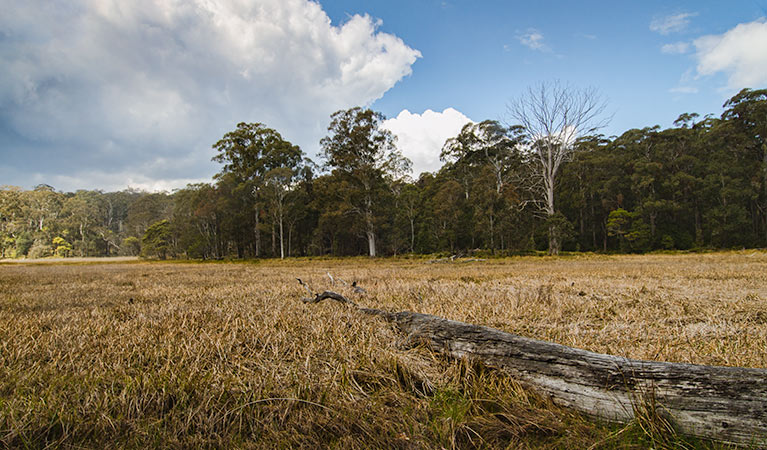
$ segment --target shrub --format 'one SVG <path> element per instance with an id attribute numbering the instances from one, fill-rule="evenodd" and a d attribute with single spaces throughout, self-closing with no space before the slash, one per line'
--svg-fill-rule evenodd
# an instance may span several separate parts
<path id="1" fill-rule="evenodd" d="M 34 259 L 48 257 L 53 255 L 53 248 L 49 245 L 42 239 L 39 239 L 34 241 L 27 254 L 28 257 Z"/>
<path id="2" fill-rule="evenodd" d="M 141 244 L 142 248 L 141 252 L 141 256 L 146 257 L 157 257 L 163 260 L 167 258 L 171 248 L 172 235 L 170 222 L 167 220 L 162 220 L 151 225 L 146 231 L 142 239 Z"/>
<path id="3" fill-rule="evenodd" d="M 63 238 L 61 237 L 55 237 L 53 240 L 53 246 L 55 255 L 59 257 L 66 257 L 71 256 L 72 250 L 72 245 Z"/>
<path id="4" fill-rule="evenodd" d="M 34 242 L 28 234 L 24 233 L 17 237 L 15 243 L 15 256 L 18 257 L 22 256 L 27 255 Z"/>
<path id="5" fill-rule="evenodd" d="M 129 256 L 136 256 L 140 254 L 141 250 L 141 244 L 140 240 L 136 237 L 130 236 L 123 239 L 122 244 L 120 248 L 121 254 Z"/>

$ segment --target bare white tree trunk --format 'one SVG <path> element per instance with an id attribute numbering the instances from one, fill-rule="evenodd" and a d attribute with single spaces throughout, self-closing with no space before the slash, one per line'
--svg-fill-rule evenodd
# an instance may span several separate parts
<path id="1" fill-rule="evenodd" d="M 368 240 L 369 252 L 369 256 L 371 257 L 375 257 L 376 255 L 376 249 L 375 234 L 371 231 L 367 231 L 366 233 Z"/>
<path id="2" fill-rule="evenodd" d="M 365 199 L 365 208 L 364 213 L 366 228 L 366 236 L 368 240 L 369 254 L 370 257 L 376 257 L 375 227 L 373 209 L 373 200 L 370 193 L 371 188 L 369 185 L 365 185 L 366 192 L 368 192 Z"/>
<path id="3" fill-rule="evenodd" d="M 284 246 L 284 230 L 282 213 L 280 213 L 279 224 L 280 246 L 280 259 L 284 259 L 285 255 Z"/>
<path id="4" fill-rule="evenodd" d="M 376 257 L 376 252 L 375 231 L 372 211 L 369 209 L 365 212 L 366 226 L 366 234 L 368 242 L 369 252 L 370 257 Z"/>

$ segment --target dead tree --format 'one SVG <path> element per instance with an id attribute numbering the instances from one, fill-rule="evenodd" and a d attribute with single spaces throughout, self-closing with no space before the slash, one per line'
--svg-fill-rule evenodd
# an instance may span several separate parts
<path id="1" fill-rule="evenodd" d="M 427 345 L 434 350 L 454 358 L 471 358 L 506 372 L 523 384 L 549 396 L 556 403 L 608 421 L 629 422 L 638 413 L 649 407 L 674 426 L 675 430 L 688 435 L 759 448 L 767 446 L 767 369 L 710 366 L 637 360 L 597 353 L 515 335 L 490 328 L 449 320 L 426 314 L 407 312 L 393 312 L 361 307 L 340 294 L 330 291 L 314 294 L 307 288 L 312 296 L 303 300 L 308 303 L 317 303 L 325 299 L 331 299 L 350 305 L 362 313 L 382 317 L 408 336 L 408 342 Z"/>
<path id="2" fill-rule="evenodd" d="M 553 219 L 556 213 L 555 204 L 555 188 L 561 165 L 570 160 L 578 149 L 577 140 L 595 133 L 607 124 L 607 119 L 599 119 L 607 105 L 594 89 L 578 89 L 555 82 L 541 82 L 537 86 L 529 88 L 526 93 L 507 105 L 508 119 L 523 127 L 528 143 L 528 149 L 534 169 L 534 192 L 538 201 L 544 205 L 544 212 L 549 222 L 549 254 L 559 254 L 562 242 L 561 231 Z"/>

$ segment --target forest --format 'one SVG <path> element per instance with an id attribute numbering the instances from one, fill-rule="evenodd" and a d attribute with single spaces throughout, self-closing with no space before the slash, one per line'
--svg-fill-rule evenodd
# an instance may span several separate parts
<path id="1" fill-rule="evenodd" d="M 30 190 L 5 185 L 0 190 L 0 254 L 1 258 L 138 255 L 154 258 L 218 259 L 333 255 L 470 254 L 495 255 L 568 251 L 640 253 L 658 250 L 684 250 L 767 247 L 767 90 L 744 89 L 725 102 L 721 116 L 684 113 L 666 130 L 658 126 L 628 130 L 619 136 L 580 133 L 576 139 L 547 140 L 523 124 L 508 125 L 492 120 L 468 124 L 442 147 L 442 169 L 410 178 L 410 163 L 397 148 L 394 136 L 381 126 L 382 114 L 360 107 L 335 112 L 321 146 L 320 162 L 308 159 L 302 150 L 262 123 L 240 123 L 213 145 L 221 169 L 210 183 L 192 184 L 171 193 L 151 193 L 130 189 L 117 192 L 88 191 L 61 192 L 45 184 Z M 545 148 L 567 149 L 557 165 L 547 166 Z"/>

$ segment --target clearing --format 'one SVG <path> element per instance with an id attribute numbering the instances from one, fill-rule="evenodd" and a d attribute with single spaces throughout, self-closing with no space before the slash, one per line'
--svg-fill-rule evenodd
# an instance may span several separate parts
<path id="1" fill-rule="evenodd" d="M 305 305 L 299 301 L 307 292 L 294 280 L 299 276 L 316 290 L 333 289 L 366 306 L 427 313 L 594 351 L 634 358 L 717 365 L 767 368 L 767 253 L 752 251 L 685 255 L 533 257 L 437 264 L 418 259 L 367 259 L 262 261 L 251 263 L 125 263 L 0 265 L 0 445 L 8 447 L 57 445 L 188 446 L 387 448 L 483 447 L 584 448 L 631 448 L 717 445 L 684 441 L 649 418 L 624 427 L 595 423 L 523 389 L 503 374 L 466 362 L 449 361 L 423 348 L 407 348 L 393 326 L 335 303 Z M 358 282 L 368 293 L 357 295 L 345 283 Z"/>

